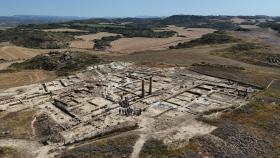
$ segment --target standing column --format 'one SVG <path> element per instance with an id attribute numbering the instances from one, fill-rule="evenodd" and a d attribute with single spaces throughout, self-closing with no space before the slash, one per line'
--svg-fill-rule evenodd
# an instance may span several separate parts
<path id="1" fill-rule="evenodd" d="M 153 80 L 152 77 L 150 77 L 149 82 L 150 82 L 149 85 L 149 95 L 152 95 L 152 84 Z"/>
<path id="2" fill-rule="evenodd" d="M 142 96 L 140 97 L 144 98 L 145 96 L 145 80 L 143 78 L 142 83 Z"/>

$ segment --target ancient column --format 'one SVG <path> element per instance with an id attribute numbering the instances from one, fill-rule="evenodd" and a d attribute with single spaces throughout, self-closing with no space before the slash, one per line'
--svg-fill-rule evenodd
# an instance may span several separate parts
<path id="1" fill-rule="evenodd" d="M 149 95 L 152 95 L 152 84 L 153 80 L 152 77 L 150 77 L 149 82 L 150 82 L 149 85 Z"/>
<path id="2" fill-rule="evenodd" d="M 140 97 L 144 98 L 145 96 L 145 80 L 143 78 L 142 83 L 142 96 Z"/>

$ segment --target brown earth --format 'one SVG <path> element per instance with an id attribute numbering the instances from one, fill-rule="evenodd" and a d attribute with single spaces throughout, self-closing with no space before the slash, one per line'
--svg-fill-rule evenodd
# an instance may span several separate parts
<path id="1" fill-rule="evenodd" d="M 220 49 L 224 49 L 231 46 L 233 44 L 222 44 L 224 45 L 203 46 L 194 48 L 186 49 L 171 50 L 157 51 L 149 51 L 134 53 L 126 55 L 120 55 L 112 57 L 106 57 L 107 60 L 115 60 L 120 61 L 135 62 L 140 64 L 159 63 L 178 65 L 185 66 L 190 66 L 197 63 L 205 63 L 225 65 L 232 65 L 237 67 L 241 67 L 245 69 L 244 71 L 235 72 L 226 70 L 220 70 L 212 69 L 211 67 L 207 68 L 196 67 L 195 69 L 196 71 L 210 75 L 232 79 L 234 78 L 239 81 L 245 81 L 249 83 L 256 83 L 262 86 L 266 86 L 271 80 L 276 78 L 280 78 L 280 69 L 269 67 L 264 67 L 245 63 L 230 59 L 217 56 L 211 55 L 212 52 Z"/>
<path id="2" fill-rule="evenodd" d="M 278 50 L 280 49 L 279 42 L 280 38 L 278 32 L 274 30 L 266 28 L 260 28 L 258 29 L 252 29 L 252 30 L 247 32 L 237 31 L 227 31 L 228 34 L 247 42 L 256 43 L 262 43 L 266 45 L 268 45 Z M 278 53 L 280 52 L 278 51 L 277 51 Z"/>
<path id="3" fill-rule="evenodd" d="M 27 139 L 31 139 L 33 136 L 32 126 L 32 122 L 34 118 L 35 114 L 35 111 L 31 111 L 29 110 L 27 111 L 22 111 L 5 114 L 6 113 L 1 113 L 0 118 L 1 118 L 0 127 L 1 135 L 0 133 L 0 138 L 8 138 Z M 3 132 L 6 132 L 6 134 L 3 134 Z"/>
<path id="4" fill-rule="evenodd" d="M 27 70 L 25 71 L 16 72 L 6 73 L 0 73 L 0 89 L 27 85 L 30 84 L 38 83 L 46 81 L 54 80 L 56 77 L 56 76 L 53 72 L 49 72 L 40 70 Z"/>
<path id="5" fill-rule="evenodd" d="M 7 44 L 9 45 L 1 46 L 0 47 L 0 59 L 8 60 L 9 61 L 14 60 L 18 60 L 29 59 L 37 55 L 41 54 L 46 53 L 46 51 L 37 49 L 31 49 L 22 47 L 14 46 Z"/>
<path id="6" fill-rule="evenodd" d="M 79 36 L 75 36 L 75 40 L 70 43 L 70 48 L 87 49 L 93 49 L 94 42 L 93 41 L 97 39 L 101 39 L 103 37 L 114 36 L 118 35 L 116 34 L 104 32 L 100 32 L 100 33 L 85 35 Z"/>
<path id="7" fill-rule="evenodd" d="M 211 29 L 199 28 L 190 28 L 186 29 L 182 27 L 168 26 L 170 27 L 165 28 L 162 30 L 157 30 L 159 31 L 163 31 L 170 30 L 178 32 L 178 35 L 180 35 L 180 37 L 176 36 L 168 38 L 144 38 L 140 37 L 130 38 L 122 38 L 111 43 L 112 47 L 109 51 L 112 52 L 130 53 L 151 50 L 165 50 L 169 48 L 169 46 L 177 45 L 178 43 L 183 42 L 184 42 L 199 38 L 203 35 L 214 32 L 216 30 Z"/>

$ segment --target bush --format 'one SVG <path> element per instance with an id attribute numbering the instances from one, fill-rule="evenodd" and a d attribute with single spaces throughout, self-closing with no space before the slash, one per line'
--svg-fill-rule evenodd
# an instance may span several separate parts
<path id="1" fill-rule="evenodd" d="M 109 47 L 111 47 L 111 42 L 117 40 L 121 38 L 121 36 L 119 35 L 115 36 L 104 37 L 99 40 L 95 40 L 94 43 L 95 41 L 94 49 L 97 50 L 105 50 Z"/>
<path id="2" fill-rule="evenodd" d="M 201 45 L 214 44 L 222 44 L 235 42 L 239 41 L 231 36 L 227 35 L 220 31 L 216 31 L 216 32 L 204 35 L 201 38 L 193 40 L 188 42 L 182 43 L 180 43 L 175 46 L 168 47 L 171 49 L 172 49 L 191 48 L 197 46 Z"/>
<path id="3" fill-rule="evenodd" d="M 0 32 L 0 42 L 3 42 L 8 41 L 16 45 L 25 47 L 29 48 L 48 49 L 52 49 L 65 48 L 68 46 L 68 42 L 74 38 L 72 36 L 62 33 L 47 32 L 36 30 L 22 30 L 15 28 L 13 29 L 9 29 L 5 31 Z"/>
<path id="4" fill-rule="evenodd" d="M 102 62 L 102 60 L 95 56 L 86 54 L 85 53 L 75 52 L 62 52 L 64 53 L 58 52 L 50 52 L 49 54 L 39 55 L 33 58 L 28 60 L 21 63 L 16 63 L 11 65 L 10 68 L 15 69 L 40 69 L 50 71 L 56 71 L 57 75 L 62 76 L 67 75 L 85 68 L 88 66 L 100 63 Z"/>

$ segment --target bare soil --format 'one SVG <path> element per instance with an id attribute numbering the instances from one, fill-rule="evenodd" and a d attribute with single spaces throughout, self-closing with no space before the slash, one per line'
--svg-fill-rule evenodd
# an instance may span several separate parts
<path id="1" fill-rule="evenodd" d="M 4 46 L 0 46 L 0 59 L 8 60 L 9 61 L 16 60 L 20 60 L 29 59 L 37 55 L 41 54 L 46 53 L 46 51 L 37 49 L 31 49 L 22 47 L 14 46 L 7 44 L 9 45 Z"/>
<path id="2" fill-rule="evenodd" d="M 70 48 L 87 49 L 93 49 L 94 43 L 93 41 L 97 39 L 101 39 L 103 37 L 114 36 L 118 35 L 116 34 L 104 32 L 100 32 L 100 33 L 85 35 L 79 36 L 75 36 L 75 40 L 70 43 Z"/>
<path id="3" fill-rule="evenodd" d="M 169 30 L 178 32 L 178 36 L 176 36 L 168 38 L 143 38 L 139 37 L 131 38 L 123 38 L 112 42 L 112 48 L 108 51 L 113 52 L 130 53 L 151 50 L 165 50 L 169 48 L 169 46 L 173 46 L 176 45 L 181 42 L 186 42 L 195 39 L 199 38 L 203 35 L 214 32 L 216 30 L 211 29 L 197 28 L 190 28 L 186 29 L 182 27 L 170 26 L 168 27 L 157 31 L 164 31 Z"/>
<path id="4" fill-rule="evenodd" d="M 280 78 L 280 70 L 277 68 L 259 66 L 245 63 L 231 59 L 217 56 L 211 55 L 212 52 L 220 49 L 224 49 L 229 47 L 233 44 L 225 44 L 223 45 L 206 46 L 187 49 L 170 50 L 158 51 L 149 51 L 134 53 L 126 55 L 106 57 L 106 59 L 111 60 L 134 62 L 141 64 L 146 64 L 150 65 L 150 63 L 156 64 L 170 64 L 184 66 L 190 66 L 194 64 L 203 62 L 212 64 L 229 65 L 238 67 L 242 67 L 247 71 L 232 72 L 234 71 L 212 69 L 211 67 L 207 68 L 195 67 L 195 70 L 201 73 L 206 73 L 204 74 L 225 78 L 234 79 L 245 82 L 251 83 L 255 83 L 262 86 L 267 86 L 272 79 L 276 79 Z"/>
<path id="5" fill-rule="evenodd" d="M 54 80 L 56 77 L 56 75 L 52 72 L 43 71 L 39 70 L 28 70 L 26 71 L 15 72 L 7 73 L 0 73 L 0 89 L 9 88 L 13 87 L 22 86 L 30 84 L 38 83 L 47 81 Z"/>

